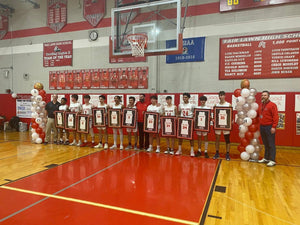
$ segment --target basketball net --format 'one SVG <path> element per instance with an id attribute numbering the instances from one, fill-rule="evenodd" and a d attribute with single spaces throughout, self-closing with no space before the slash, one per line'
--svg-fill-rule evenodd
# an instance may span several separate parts
<path id="1" fill-rule="evenodd" d="M 131 46 L 132 52 L 132 56 L 139 57 L 143 57 L 144 55 L 144 49 L 147 43 L 148 38 L 147 35 L 143 34 L 131 34 L 127 36 L 127 39 Z"/>

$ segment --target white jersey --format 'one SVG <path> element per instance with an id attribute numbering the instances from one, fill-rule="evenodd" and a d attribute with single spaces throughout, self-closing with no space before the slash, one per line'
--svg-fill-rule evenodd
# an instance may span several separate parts
<path id="1" fill-rule="evenodd" d="M 97 108 L 101 108 L 100 109 L 104 108 L 105 110 L 105 114 L 107 111 L 108 105 L 106 104 L 102 105 L 99 103 L 98 102 Z"/>
<path id="2" fill-rule="evenodd" d="M 59 111 L 67 111 L 68 109 L 68 105 L 60 105 L 59 107 Z"/>
<path id="3" fill-rule="evenodd" d="M 210 107 L 206 106 L 199 106 L 195 107 L 195 109 L 212 109 Z"/>
<path id="4" fill-rule="evenodd" d="M 112 107 L 112 109 L 122 109 L 122 106 L 124 105 L 120 104 L 119 105 L 113 104 Z"/>
<path id="5" fill-rule="evenodd" d="M 171 105 L 171 106 L 166 105 L 165 107 L 164 105 L 164 116 L 176 116 L 176 111 L 175 113 L 176 106 L 175 105 Z"/>
<path id="6" fill-rule="evenodd" d="M 182 117 L 186 117 L 191 118 L 193 117 L 193 114 L 195 106 L 194 104 L 188 103 L 187 104 L 183 103 L 184 104 L 179 104 L 179 111 L 181 112 L 180 116 Z"/>
<path id="7" fill-rule="evenodd" d="M 215 105 L 218 107 L 229 107 L 232 105 L 228 102 L 225 102 L 222 104 L 219 103 Z"/>
<path id="8" fill-rule="evenodd" d="M 152 105 L 152 104 L 147 107 L 147 112 L 155 112 L 161 114 L 162 113 L 162 109 L 161 106 Z"/>
<path id="9" fill-rule="evenodd" d="M 77 102 L 75 103 L 71 102 L 73 103 L 71 103 L 69 108 L 71 112 L 79 112 L 83 109 L 82 108 L 81 104 Z"/>
<path id="10" fill-rule="evenodd" d="M 83 110 L 83 114 L 88 115 L 92 115 L 92 111 L 93 105 L 89 103 L 90 104 L 83 104 L 82 107 Z"/>

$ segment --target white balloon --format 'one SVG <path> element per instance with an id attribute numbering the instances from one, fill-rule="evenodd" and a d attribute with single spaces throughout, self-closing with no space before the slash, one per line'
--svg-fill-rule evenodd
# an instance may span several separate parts
<path id="1" fill-rule="evenodd" d="M 241 118 L 237 118 L 236 122 L 238 125 L 242 125 L 244 122 L 245 121 Z"/>
<path id="2" fill-rule="evenodd" d="M 39 104 L 35 101 L 33 101 L 32 104 L 33 107 L 35 107 Z"/>
<path id="3" fill-rule="evenodd" d="M 256 100 L 254 96 L 249 96 L 246 100 L 246 102 L 250 104 L 254 102 L 256 101 L 254 100 Z"/>
<path id="4" fill-rule="evenodd" d="M 39 93 L 40 92 L 36 89 L 32 89 L 31 92 L 32 96 L 37 96 Z"/>
<path id="5" fill-rule="evenodd" d="M 42 100 L 42 96 L 38 95 L 36 97 L 37 102 L 41 102 Z"/>
<path id="6" fill-rule="evenodd" d="M 246 148 L 246 152 L 248 152 L 250 154 L 254 152 L 255 151 L 255 147 L 252 145 L 247 145 Z"/>
<path id="7" fill-rule="evenodd" d="M 35 97 L 36 96 L 31 96 L 31 100 L 32 102 L 36 100 Z"/>
<path id="8" fill-rule="evenodd" d="M 257 93 L 257 90 L 254 88 L 250 88 L 250 92 L 254 97 Z"/>
<path id="9" fill-rule="evenodd" d="M 237 105 L 241 105 L 245 104 L 245 100 L 246 101 L 244 97 L 240 96 L 236 99 Z"/>
<path id="10" fill-rule="evenodd" d="M 254 160 L 258 160 L 259 158 L 259 153 L 257 152 L 252 153 L 250 154 L 250 158 Z"/>
<path id="11" fill-rule="evenodd" d="M 253 135 L 254 138 L 259 138 L 260 136 L 260 131 L 256 131 Z"/>
<path id="12" fill-rule="evenodd" d="M 248 131 L 248 127 L 244 126 L 245 125 L 240 125 L 239 128 L 240 133 L 244 133 Z"/>
<path id="13" fill-rule="evenodd" d="M 32 136 L 32 140 L 36 140 L 38 137 L 39 139 L 39 135 L 36 133 L 32 133 L 31 138 Z"/>
<path id="14" fill-rule="evenodd" d="M 260 145 L 256 145 L 255 148 L 255 152 L 260 152 L 262 148 Z"/>
<path id="15" fill-rule="evenodd" d="M 38 117 L 38 113 L 34 112 L 32 113 L 31 114 L 32 119 L 33 118 L 37 118 Z"/>
<path id="16" fill-rule="evenodd" d="M 240 155 L 241 159 L 246 161 L 250 159 L 250 154 L 244 151 L 244 153 L 243 151 Z"/>
<path id="17" fill-rule="evenodd" d="M 36 130 L 33 128 L 31 128 L 31 133 L 36 133 Z"/>
<path id="18" fill-rule="evenodd" d="M 251 105 L 251 109 L 255 110 L 255 112 L 258 108 L 259 107 L 257 103 L 255 102 L 254 101 Z"/>
<path id="19" fill-rule="evenodd" d="M 45 114 L 43 112 L 38 115 L 42 118 L 44 118 Z"/>
<path id="20" fill-rule="evenodd" d="M 243 133 L 244 132 L 239 132 L 239 136 L 240 138 L 244 138 L 245 136 L 245 132 Z"/>
<path id="21" fill-rule="evenodd" d="M 41 124 L 42 122 L 42 118 L 38 117 L 35 119 L 35 121 L 37 124 Z"/>
<path id="22" fill-rule="evenodd" d="M 236 109 L 237 111 L 241 111 L 242 109 L 242 105 L 236 105 Z"/>
<path id="23" fill-rule="evenodd" d="M 12 93 L 11 97 L 12 95 L 12 98 L 17 98 L 17 94 L 16 93 Z"/>
<path id="24" fill-rule="evenodd" d="M 251 109 L 252 110 L 249 110 L 247 114 L 249 118 L 250 117 L 252 119 L 256 117 L 257 116 L 257 112 L 255 110 Z"/>
<path id="25" fill-rule="evenodd" d="M 39 113 L 40 113 L 42 109 L 40 108 L 42 107 L 38 106 L 36 108 L 36 112 Z"/>
<path id="26" fill-rule="evenodd" d="M 38 138 L 34 141 L 38 144 L 41 144 L 42 143 L 42 139 L 40 138 Z"/>
<path id="27" fill-rule="evenodd" d="M 250 93 L 249 89 L 245 88 L 244 87 L 241 91 L 241 96 L 245 98 L 247 98 L 250 94 Z"/>
<path id="28" fill-rule="evenodd" d="M 45 107 L 46 106 L 46 102 L 45 101 L 41 101 L 40 103 L 39 101 L 39 106 L 41 107 Z"/>
<path id="29" fill-rule="evenodd" d="M 244 111 L 246 111 L 250 110 L 251 106 L 247 103 L 245 103 L 242 107 Z"/>
<path id="30" fill-rule="evenodd" d="M 31 110 L 33 112 L 37 111 L 36 110 L 36 107 L 33 107 L 32 105 Z"/>
<path id="31" fill-rule="evenodd" d="M 243 123 L 244 121 L 243 125 L 247 126 L 247 127 L 251 125 L 252 123 L 252 119 L 248 117 L 246 117 L 245 119 L 244 117 Z"/>
<path id="32" fill-rule="evenodd" d="M 40 126 L 43 130 L 46 126 L 45 123 L 41 122 L 43 123 L 39 124 L 39 128 Z"/>
<path id="33" fill-rule="evenodd" d="M 250 142 L 251 145 L 255 146 L 260 144 L 260 143 L 259 139 L 255 138 L 253 138 Z"/>
<path id="34" fill-rule="evenodd" d="M 239 118 L 245 119 L 244 118 L 246 117 L 246 113 L 243 111 L 239 111 L 237 115 L 238 117 Z"/>

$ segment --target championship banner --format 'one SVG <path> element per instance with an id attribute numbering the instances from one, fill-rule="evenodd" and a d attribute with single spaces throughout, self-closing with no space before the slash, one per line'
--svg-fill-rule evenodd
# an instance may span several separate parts
<path id="1" fill-rule="evenodd" d="M 73 48 L 73 40 L 68 40 L 70 41 L 64 41 L 54 42 L 44 43 L 43 46 L 43 66 L 46 67 L 51 67 L 68 66 L 72 66 Z"/>
<path id="2" fill-rule="evenodd" d="M 96 0 L 98 1 L 92 0 L 84 0 L 83 5 L 83 15 L 86 20 L 94 27 L 96 27 L 98 24 L 103 18 L 105 13 L 106 5 L 106 0 Z"/>
<path id="3" fill-rule="evenodd" d="M 0 40 L 4 38 L 4 37 L 8 31 L 8 17 L 7 12 L 3 11 L 2 13 L 1 11 L 0 18 Z"/>
<path id="4" fill-rule="evenodd" d="M 299 61 L 300 59 L 300 32 L 293 32 L 289 33 L 280 33 L 264 35 L 246 36 L 240 37 L 224 38 L 220 39 L 220 59 L 219 80 L 236 79 L 240 80 L 245 78 L 250 79 L 281 78 L 293 78 L 300 77 Z"/>
<path id="5" fill-rule="evenodd" d="M 56 32 L 59 32 L 67 23 L 67 0 L 47 0 L 47 23 L 48 27 L 49 27 Z"/>
<path id="6" fill-rule="evenodd" d="M 191 38 L 183 39 L 183 52 L 182 54 L 174 55 L 166 55 L 166 63 L 176 63 L 189 62 L 193 62 L 204 61 L 205 40 L 205 37 L 199 37 L 195 38 Z M 167 40 L 166 43 L 166 47 L 169 48 L 176 47 L 176 40 Z"/>
<path id="7" fill-rule="evenodd" d="M 270 6 L 279 4 L 292 3 L 300 2 L 300 0 L 220 0 L 220 12 L 230 11 L 237 10 L 252 8 L 255 8 L 265 6 Z"/>

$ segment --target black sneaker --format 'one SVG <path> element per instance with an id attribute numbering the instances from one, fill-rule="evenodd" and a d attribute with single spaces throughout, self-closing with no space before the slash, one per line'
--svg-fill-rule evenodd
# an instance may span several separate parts
<path id="1" fill-rule="evenodd" d="M 195 157 L 200 157 L 202 155 L 201 151 L 199 152 L 198 150 L 195 155 Z"/>
<path id="2" fill-rule="evenodd" d="M 218 159 L 220 157 L 218 152 L 214 155 L 213 159 Z"/>
<path id="3" fill-rule="evenodd" d="M 229 153 L 226 153 L 226 160 L 229 161 L 230 161 L 230 157 Z"/>
<path id="4" fill-rule="evenodd" d="M 69 145 L 70 143 L 68 140 L 64 142 L 64 145 Z"/>
<path id="5" fill-rule="evenodd" d="M 209 156 L 207 152 L 205 152 L 205 158 L 209 158 Z"/>

